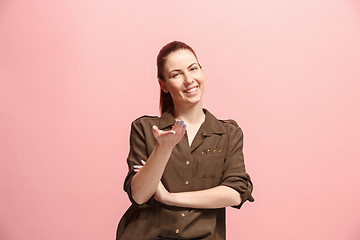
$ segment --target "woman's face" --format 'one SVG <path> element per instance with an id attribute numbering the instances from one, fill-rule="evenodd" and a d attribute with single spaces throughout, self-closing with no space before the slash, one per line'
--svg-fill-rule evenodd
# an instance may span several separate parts
<path id="1" fill-rule="evenodd" d="M 159 80 L 160 85 L 163 91 L 170 92 L 174 102 L 174 106 L 190 106 L 200 102 L 203 94 L 204 88 L 204 78 L 201 66 L 199 64 L 194 54 L 189 50 L 185 49 L 181 49 L 169 54 L 166 59 L 164 65 L 164 70 L 163 74 L 165 78 L 165 81 Z"/>

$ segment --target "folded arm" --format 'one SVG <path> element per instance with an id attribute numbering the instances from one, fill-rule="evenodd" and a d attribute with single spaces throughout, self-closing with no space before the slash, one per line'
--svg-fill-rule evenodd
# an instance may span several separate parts
<path id="1" fill-rule="evenodd" d="M 235 190 L 230 187 L 226 186 L 218 186 L 209 189 L 197 191 L 184 192 L 176 193 L 170 193 L 166 190 L 161 182 L 160 183 L 157 190 L 155 195 L 155 199 L 160 202 L 167 205 L 174 206 L 190 208 L 200 208 L 204 209 L 219 208 L 238 205 L 241 203 L 241 198 L 239 193 Z"/>
<path id="2" fill-rule="evenodd" d="M 220 208 L 239 205 L 241 202 L 241 198 L 239 193 L 234 189 L 230 187 L 226 186 L 217 186 L 209 189 L 196 191 L 183 192 L 175 193 L 169 193 L 166 189 L 160 180 L 155 193 L 155 199 L 160 202 L 166 205 L 190 208 L 200 208 L 205 209 Z M 143 166 L 136 166 L 134 171 L 139 172 L 143 172 L 139 170 L 141 169 L 143 170 Z M 145 165 L 144 161 L 141 162 Z"/>

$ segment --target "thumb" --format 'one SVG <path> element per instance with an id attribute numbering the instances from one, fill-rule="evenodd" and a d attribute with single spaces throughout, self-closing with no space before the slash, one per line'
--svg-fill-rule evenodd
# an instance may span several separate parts
<path id="1" fill-rule="evenodd" d="M 157 138 L 159 135 L 159 130 L 157 126 L 155 125 L 152 126 L 152 131 L 155 138 Z"/>

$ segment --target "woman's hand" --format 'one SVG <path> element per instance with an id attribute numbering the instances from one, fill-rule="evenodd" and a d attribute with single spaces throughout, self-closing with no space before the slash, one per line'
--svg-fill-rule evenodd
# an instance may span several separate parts
<path id="1" fill-rule="evenodd" d="M 136 165 L 132 166 L 134 167 L 134 172 L 139 172 L 141 169 L 146 163 L 144 160 L 141 160 L 142 165 Z"/>
<path id="2" fill-rule="evenodd" d="M 173 148 L 176 144 L 180 142 L 184 135 L 185 134 L 186 126 L 183 121 L 177 121 L 173 126 L 171 130 L 167 131 L 159 130 L 157 126 L 154 125 L 152 130 L 153 134 L 160 146 L 165 146 L 171 148 Z"/>
<path id="3" fill-rule="evenodd" d="M 164 186 L 160 180 L 160 182 L 158 186 L 157 190 L 155 194 L 155 200 L 159 202 L 165 204 L 169 204 L 167 203 L 171 201 L 170 199 L 174 196 L 172 194 L 168 192 Z"/>

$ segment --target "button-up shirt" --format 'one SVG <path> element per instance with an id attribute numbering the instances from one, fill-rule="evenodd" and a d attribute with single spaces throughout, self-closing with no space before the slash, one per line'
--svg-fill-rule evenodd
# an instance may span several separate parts
<path id="1" fill-rule="evenodd" d="M 135 174 L 133 165 L 141 165 L 141 160 L 146 161 L 152 152 L 157 142 L 152 132 L 152 126 L 156 125 L 160 130 L 170 130 L 176 122 L 172 114 L 172 109 L 169 109 L 160 116 L 143 116 L 133 121 L 131 126 L 130 141 L 130 149 L 127 161 L 129 170 L 124 183 L 124 189 L 127 193 L 132 204 L 120 221 L 117 232 L 117 240 L 152 240 L 157 238 L 225 240 L 225 208 L 209 209 L 198 209 L 168 206 L 156 201 L 153 195 L 149 201 L 140 205 L 133 200 L 131 192 L 131 180 Z M 190 146 L 186 133 L 179 143 L 174 147 L 163 174 L 161 180 L 166 189 L 171 193 L 203 190 L 219 186 L 227 186 L 236 190 L 240 194 L 241 204 L 232 207 L 240 208 L 245 201 L 255 201 L 251 195 L 253 187 L 250 177 L 245 170 L 243 151 L 243 132 L 234 120 L 219 120 L 204 107 L 205 120 L 201 125 Z"/>

